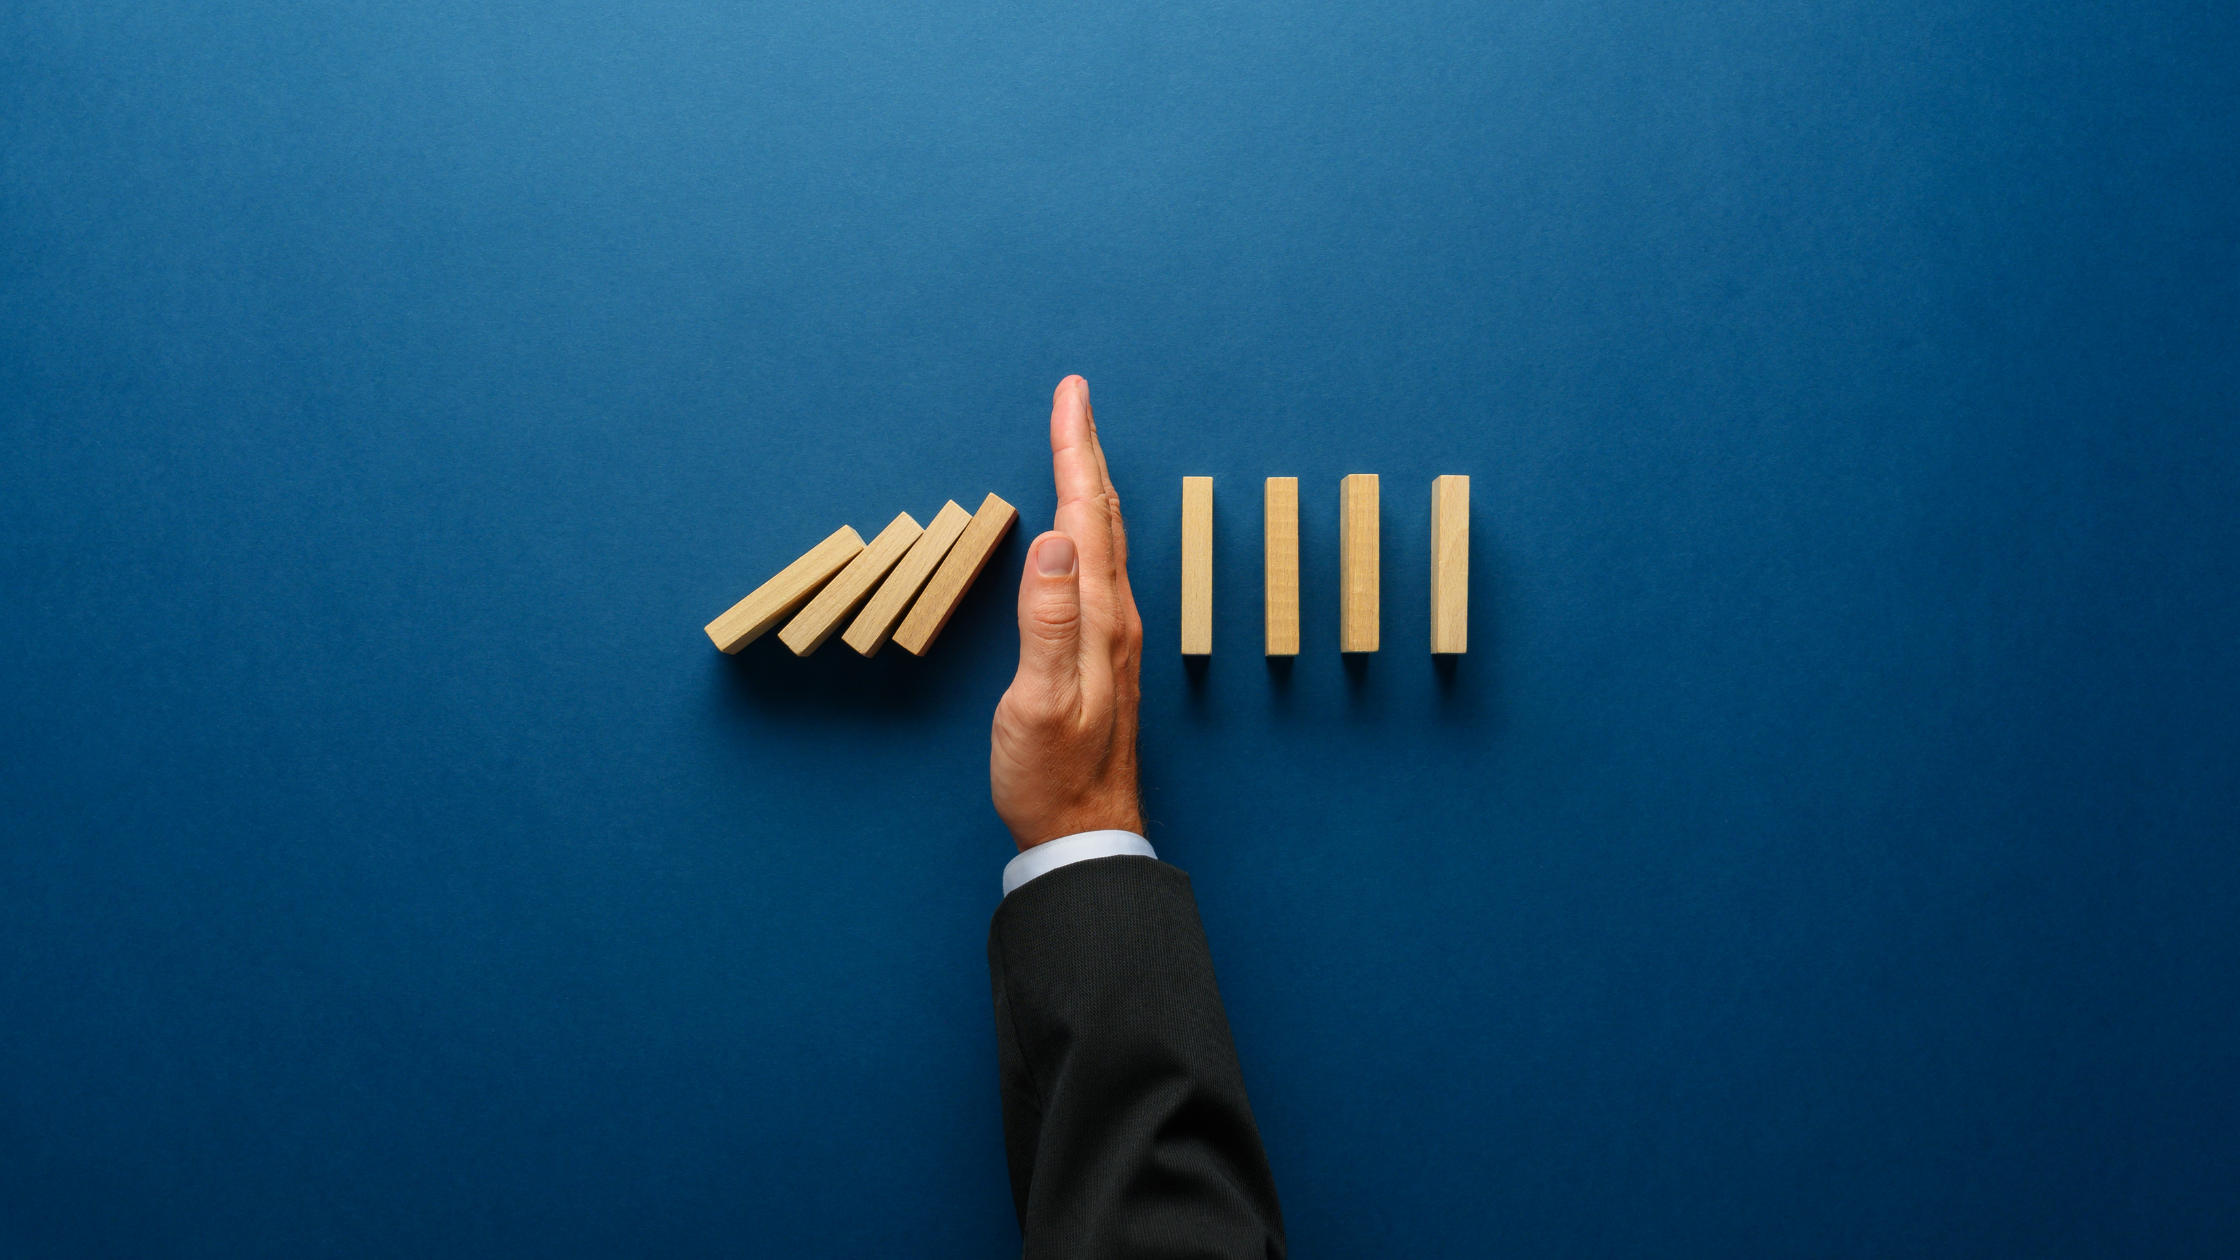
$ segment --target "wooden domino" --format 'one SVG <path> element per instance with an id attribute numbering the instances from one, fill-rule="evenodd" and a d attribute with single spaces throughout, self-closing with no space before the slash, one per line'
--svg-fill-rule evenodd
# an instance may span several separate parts
<path id="1" fill-rule="evenodd" d="M 1265 655 L 1298 655 L 1300 645 L 1299 583 L 1298 484 L 1296 477 L 1270 477 L 1264 482 L 1264 596 Z"/>
<path id="2" fill-rule="evenodd" d="M 893 635 L 894 642 L 914 655 L 923 656 L 945 625 L 1017 516 L 1016 509 L 997 495 L 989 493 Z"/>
<path id="3" fill-rule="evenodd" d="M 1377 474 L 1351 474 L 1341 481 L 1340 587 L 1341 591 L 1340 651 L 1346 653 L 1379 651 L 1380 625 L 1380 573 L 1379 482 Z"/>
<path id="4" fill-rule="evenodd" d="M 854 528 L 844 525 L 704 627 L 717 649 L 733 655 L 802 605 L 865 546 Z"/>
<path id="5" fill-rule="evenodd" d="M 848 563 L 779 633 L 779 640 L 797 656 L 806 656 L 817 650 L 868 598 L 924 531 L 907 512 L 900 514 Z"/>
<path id="6" fill-rule="evenodd" d="M 953 501 L 947 501 L 865 605 L 841 639 L 865 658 L 875 655 L 886 642 L 922 588 L 973 518 L 971 514 Z"/>
<path id="7" fill-rule="evenodd" d="M 1213 482 L 1211 477 L 1189 476 L 1182 478 L 1181 653 L 1185 655 L 1210 655 L 1212 645 L 1213 551 Z"/>
<path id="8" fill-rule="evenodd" d="M 1431 653 L 1436 654 L 1463 654 L 1467 649 L 1470 478 L 1462 474 L 1435 477 L 1432 486 L 1431 557 Z"/>

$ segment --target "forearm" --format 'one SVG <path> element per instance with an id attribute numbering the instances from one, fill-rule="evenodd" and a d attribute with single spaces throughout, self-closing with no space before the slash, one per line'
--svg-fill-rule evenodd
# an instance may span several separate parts
<path id="1" fill-rule="evenodd" d="M 1281 1257 L 1282 1223 L 1271 1174 L 1250 1109 L 1187 875 L 1148 857 L 1116 857 L 1077 862 L 1044 874 L 1008 895 L 994 917 L 989 942 L 1009 1159 L 1027 1257 Z"/>

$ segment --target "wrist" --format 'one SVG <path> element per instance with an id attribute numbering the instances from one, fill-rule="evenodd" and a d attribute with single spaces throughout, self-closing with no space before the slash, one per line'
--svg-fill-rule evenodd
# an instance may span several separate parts
<path id="1" fill-rule="evenodd" d="M 1006 822 L 1018 850 L 1022 852 L 1053 840 L 1088 832 L 1113 831 L 1145 835 L 1146 828 L 1140 808 L 1131 801 L 1124 805 L 1115 804 L 1067 811 L 1048 818 L 1019 823 Z"/>

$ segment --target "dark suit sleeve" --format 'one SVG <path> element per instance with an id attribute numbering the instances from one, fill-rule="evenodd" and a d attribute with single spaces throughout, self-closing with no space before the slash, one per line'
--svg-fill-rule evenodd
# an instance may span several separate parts
<path id="1" fill-rule="evenodd" d="M 989 941 L 1008 1161 L 1028 1260 L 1176 1257 L 1266 1260 L 1284 1255 L 1282 1225 L 1273 1180 L 1249 1106 L 1188 877 L 1175 868 L 1143 856 L 1077 862 L 1042 875 L 1006 897 L 994 916 Z"/>

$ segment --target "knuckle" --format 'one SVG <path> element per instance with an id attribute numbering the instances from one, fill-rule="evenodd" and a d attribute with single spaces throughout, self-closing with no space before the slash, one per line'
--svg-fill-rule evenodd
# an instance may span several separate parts
<path id="1" fill-rule="evenodd" d="M 1037 602 L 1029 610 L 1027 620 L 1037 630 L 1049 636 L 1056 636 L 1070 631 L 1079 623 L 1080 615 L 1078 605 L 1070 601 Z"/>

